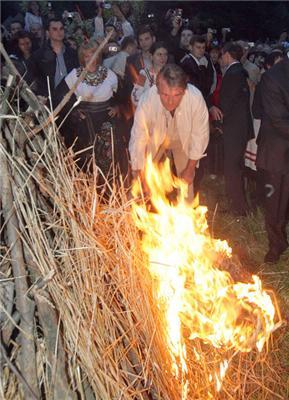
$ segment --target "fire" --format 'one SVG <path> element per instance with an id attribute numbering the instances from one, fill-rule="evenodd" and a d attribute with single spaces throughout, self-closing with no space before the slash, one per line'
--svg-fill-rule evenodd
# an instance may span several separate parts
<path id="1" fill-rule="evenodd" d="M 187 186 L 185 182 L 172 176 L 168 160 L 159 166 L 154 165 L 151 159 L 148 159 L 145 171 L 145 180 L 150 192 L 150 200 L 154 210 L 149 212 L 146 204 L 135 201 L 133 205 L 134 219 L 139 229 L 143 232 L 142 247 L 148 258 L 148 268 L 157 285 L 156 297 L 166 325 L 167 341 L 172 359 L 172 369 L 177 377 L 180 368 L 183 376 L 187 374 L 186 357 L 186 348 L 184 342 L 184 331 L 187 339 L 192 340 L 197 338 L 217 348 L 223 348 L 235 351 L 250 352 L 255 346 L 260 352 L 274 329 L 275 308 L 269 294 L 263 290 L 261 280 L 255 275 L 250 283 L 235 282 L 229 273 L 220 269 L 220 260 L 225 260 L 231 257 L 231 250 L 226 241 L 216 240 L 209 235 L 206 217 L 207 208 L 199 205 L 196 209 L 186 202 Z M 228 367 L 228 361 L 224 360 L 215 378 L 218 389 Z M 133 187 L 133 194 L 136 198 L 141 192 L 141 186 L 138 181 Z M 178 192 L 177 199 L 172 203 L 167 196 L 174 189 Z"/>

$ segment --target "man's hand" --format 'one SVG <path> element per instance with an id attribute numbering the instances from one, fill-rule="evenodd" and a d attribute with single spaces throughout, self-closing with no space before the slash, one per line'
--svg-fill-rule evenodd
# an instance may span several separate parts
<path id="1" fill-rule="evenodd" d="M 142 171 L 140 170 L 132 170 L 132 176 L 133 180 L 135 180 L 140 179 L 142 190 L 144 197 L 149 197 L 150 195 L 150 190 L 147 184 Z"/>
<path id="2" fill-rule="evenodd" d="M 121 22 L 125 22 L 126 20 L 118 5 L 114 3 L 112 5 L 112 12 L 114 16 L 118 18 Z"/>
<path id="3" fill-rule="evenodd" d="M 179 16 L 174 16 L 172 20 L 172 24 L 173 28 L 171 32 L 172 37 L 173 36 L 176 36 L 178 33 L 182 25 L 182 18 Z"/>
<path id="4" fill-rule="evenodd" d="M 186 181 L 188 185 L 191 185 L 193 183 L 195 175 L 195 170 L 197 162 L 196 160 L 188 160 L 188 162 L 185 168 L 182 172 L 180 176 L 182 179 Z"/>
<path id="5" fill-rule="evenodd" d="M 209 112 L 213 120 L 222 120 L 223 118 L 223 114 L 221 110 L 217 107 L 216 106 L 212 106 L 209 110 Z"/>
<path id="6" fill-rule="evenodd" d="M 120 113 L 119 108 L 118 106 L 113 106 L 115 107 L 108 107 L 108 115 L 113 118 L 114 117 L 119 117 Z"/>

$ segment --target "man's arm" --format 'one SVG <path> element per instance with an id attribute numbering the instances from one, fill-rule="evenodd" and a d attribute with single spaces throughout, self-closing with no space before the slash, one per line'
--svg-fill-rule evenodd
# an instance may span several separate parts
<path id="1" fill-rule="evenodd" d="M 289 96 L 287 92 L 285 97 L 281 89 L 282 83 L 271 77 L 270 72 L 264 74 L 261 83 L 261 92 L 262 104 L 264 111 L 265 116 L 269 118 L 271 123 L 274 127 L 277 133 L 285 139 L 289 141 Z"/>
<path id="2" fill-rule="evenodd" d="M 131 166 L 133 175 L 138 175 L 138 171 L 143 170 L 145 165 L 145 157 L 146 149 L 148 142 L 149 138 L 148 127 L 148 121 L 149 117 L 148 112 L 149 112 L 148 108 L 147 103 L 144 98 L 141 98 L 135 113 L 133 126 L 131 132 L 131 136 L 129 144 L 129 149 L 131 161 Z"/>
<path id="3" fill-rule="evenodd" d="M 239 73 L 229 73 L 229 70 L 227 76 L 226 74 L 223 80 L 220 92 L 220 107 L 223 113 L 225 118 L 230 115 L 232 111 L 236 106 L 239 102 L 240 96 L 244 96 L 246 91 L 249 99 L 249 89 L 248 84 L 246 78 Z"/>
<path id="4" fill-rule="evenodd" d="M 194 108 L 192 115 L 192 121 L 190 121 L 192 126 L 188 158 L 192 161 L 191 165 L 187 167 L 192 168 L 195 162 L 196 164 L 205 154 L 209 141 L 209 119 L 208 110 L 203 96 L 200 94 L 191 101 L 197 104 Z"/>

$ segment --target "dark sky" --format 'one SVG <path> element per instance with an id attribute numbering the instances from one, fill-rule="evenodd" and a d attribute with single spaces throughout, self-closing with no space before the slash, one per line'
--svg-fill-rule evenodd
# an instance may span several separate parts
<path id="1" fill-rule="evenodd" d="M 231 27 L 237 39 L 241 37 L 255 40 L 260 37 L 264 39 L 268 36 L 271 38 L 278 37 L 283 30 L 289 31 L 289 1 L 173 1 L 165 2 L 160 1 L 156 2 L 148 2 L 148 6 L 152 9 L 156 9 L 160 11 L 164 9 L 182 7 L 184 16 L 193 17 L 204 22 L 204 29 L 209 26 L 213 28 Z"/>
<path id="2" fill-rule="evenodd" d="M 282 30 L 289 30 L 289 1 L 145 1 L 146 13 L 151 12 L 155 13 L 159 18 L 169 8 L 182 8 L 184 17 L 194 17 L 196 21 L 201 21 L 201 29 L 205 29 L 209 26 L 214 28 L 231 27 L 235 38 L 246 38 L 252 40 L 259 38 L 264 39 L 267 37 L 273 38 L 278 37 Z M 81 8 L 88 17 L 94 16 L 95 1 L 51 1 L 56 10 L 63 11 L 64 7 L 73 9 L 75 3 L 79 3 Z M 15 14 L 20 7 L 20 1 L 11 1 L 1 1 L 1 17 L 2 21 L 11 14 Z"/>

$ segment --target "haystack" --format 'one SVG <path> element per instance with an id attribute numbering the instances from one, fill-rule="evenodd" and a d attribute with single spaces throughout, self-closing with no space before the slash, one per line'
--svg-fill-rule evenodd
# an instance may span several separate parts
<path id="1" fill-rule="evenodd" d="M 101 172 L 95 166 L 93 174 L 87 175 L 78 169 L 73 152 L 64 148 L 53 118 L 46 107 L 42 106 L 24 82 L 17 80 L 16 72 L 11 70 L 12 75 L 2 93 L 1 132 L 1 283 L 0 289 L 1 303 L 0 317 L 1 329 L 1 374 L 0 397 L 7 399 L 64 399 L 133 400 L 148 399 L 176 400 L 182 398 L 182 376 L 177 377 L 173 374 L 162 318 L 154 292 L 154 281 L 147 268 L 147 257 L 141 249 L 139 232 L 132 219 L 131 206 L 125 187 L 119 180 L 107 182 L 103 187 L 99 187 L 97 178 Z M 286 389 L 282 380 L 282 367 L 278 360 L 278 338 L 273 338 L 263 352 L 238 353 L 217 349 L 197 339 L 186 343 L 188 351 L 188 399 L 284 399 Z M 231 363 L 219 393 L 212 378 L 225 355 Z M 18 106 L 21 97 L 21 110 L 30 107 L 27 112 L 20 111 Z"/>

